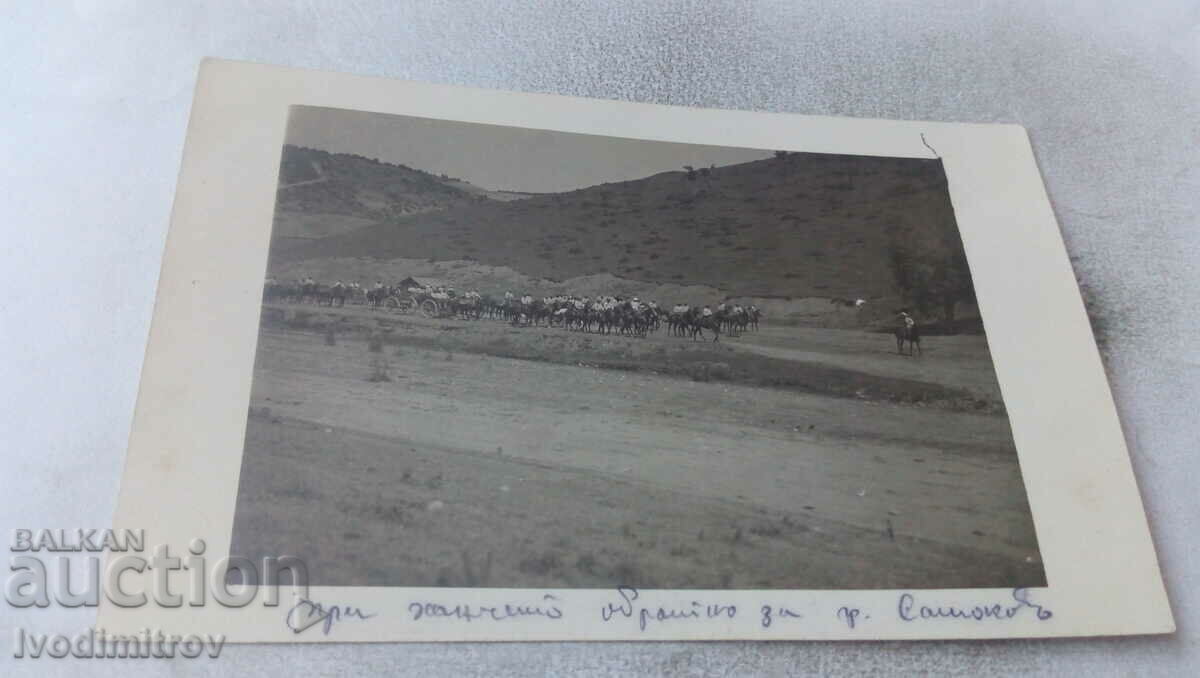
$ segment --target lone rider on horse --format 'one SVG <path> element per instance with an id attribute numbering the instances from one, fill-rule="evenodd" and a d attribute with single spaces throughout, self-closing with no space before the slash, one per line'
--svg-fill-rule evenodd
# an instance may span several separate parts
<path id="1" fill-rule="evenodd" d="M 919 354 L 921 351 L 919 329 L 913 316 L 909 313 L 907 308 L 902 308 L 898 315 L 898 319 L 899 323 L 894 333 L 897 341 L 897 353 L 903 353 L 903 345 L 905 341 L 909 341 L 909 355 L 912 355 L 914 347 Z"/>

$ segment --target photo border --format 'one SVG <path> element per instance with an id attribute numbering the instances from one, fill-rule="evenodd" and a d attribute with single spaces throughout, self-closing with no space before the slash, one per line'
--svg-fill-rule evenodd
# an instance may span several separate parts
<path id="1" fill-rule="evenodd" d="M 1016 448 L 1049 586 L 1020 592 L 1050 616 L 1024 606 L 1011 618 L 902 620 L 897 606 L 906 592 L 922 605 L 970 610 L 1014 605 L 1012 589 L 640 591 L 639 606 L 689 609 L 693 602 L 738 606 L 738 617 L 651 622 L 642 630 L 636 615 L 603 620 L 602 612 L 623 599 L 610 589 L 468 589 L 377 587 L 310 587 L 309 598 L 326 604 L 358 606 L 376 616 L 340 623 L 328 635 L 315 630 L 295 634 L 285 623 L 289 605 L 142 607 L 124 608 L 102 601 L 98 621 L 109 633 L 134 633 L 148 627 L 174 633 L 220 633 L 231 642 L 375 641 L 901 639 L 1038 637 L 1169 633 L 1174 624 L 1117 414 L 1075 278 L 1025 130 L 1021 126 L 855 119 L 690 108 L 451 87 L 209 59 L 200 68 L 113 529 L 144 529 L 147 545 L 167 544 L 174 555 L 183 555 L 194 538 L 203 538 L 211 561 L 229 552 L 280 161 L 290 105 L 303 105 L 647 140 L 818 153 L 922 158 L 941 157 Z M 524 617 L 506 620 L 412 617 L 410 604 L 427 601 L 447 606 L 535 605 L 551 594 L 562 618 Z M 802 615 L 763 627 L 760 612 L 763 605 L 785 607 Z M 125 588 L 150 590 L 150 569 L 124 575 Z"/>

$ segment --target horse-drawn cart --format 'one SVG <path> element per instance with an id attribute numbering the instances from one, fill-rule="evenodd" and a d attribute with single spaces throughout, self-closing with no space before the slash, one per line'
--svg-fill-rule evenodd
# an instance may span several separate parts
<path id="1" fill-rule="evenodd" d="M 428 292 L 421 291 L 412 293 L 408 306 L 412 312 L 418 312 L 426 318 L 444 318 L 454 314 L 454 298 L 443 292 Z"/>
<path id="2" fill-rule="evenodd" d="M 452 313 L 452 298 L 443 293 L 433 293 L 422 290 L 403 290 L 398 287 L 387 287 L 366 292 L 367 302 L 374 307 L 381 307 L 389 311 L 403 314 L 418 313 L 428 318 L 442 317 Z"/>
<path id="3" fill-rule="evenodd" d="M 367 292 L 367 303 L 374 307 L 381 307 L 387 310 L 404 314 L 417 313 L 427 318 L 449 318 L 461 313 L 468 317 L 474 309 L 477 318 L 480 301 L 479 296 L 470 294 L 459 296 L 450 291 L 436 290 L 425 288 L 411 288 L 405 289 L 397 286 L 378 288 Z"/>

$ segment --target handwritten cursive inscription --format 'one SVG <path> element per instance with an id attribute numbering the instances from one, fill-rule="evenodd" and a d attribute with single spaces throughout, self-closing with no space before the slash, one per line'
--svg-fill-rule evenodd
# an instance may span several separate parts
<path id="1" fill-rule="evenodd" d="M 367 613 L 356 607 L 350 606 L 326 606 L 311 600 L 301 598 L 298 603 L 289 610 L 286 620 L 287 625 L 296 635 L 320 623 L 324 635 L 329 635 L 335 623 L 345 619 L 367 620 L 377 615 Z"/>
<path id="2" fill-rule="evenodd" d="M 645 631 L 651 622 L 662 623 L 683 620 L 710 619 L 723 617 L 727 619 L 734 619 L 738 613 L 736 605 L 705 603 L 694 601 L 681 607 L 651 606 L 634 605 L 641 595 L 634 587 L 619 587 L 616 591 L 621 600 L 615 603 L 611 602 L 601 608 L 601 620 L 608 622 L 619 616 L 625 618 L 637 618 L 640 631 Z"/>
<path id="3" fill-rule="evenodd" d="M 770 628 L 776 618 L 781 619 L 796 619 L 803 618 L 803 615 L 789 608 L 782 606 L 762 605 L 760 609 L 760 622 L 763 628 Z"/>
<path id="4" fill-rule="evenodd" d="M 859 622 L 860 617 L 864 619 L 869 619 L 869 615 L 864 614 L 862 610 L 858 608 L 847 606 L 843 606 L 838 609 L 836 613 L 837 618 L 843 622 L 848 628 L 852 630 L 856 628 Z"/>
<path id="5" fill-rule="evenodd" d="M 451 618 L 469 622 L 479 619 L 500 622 L 518 618 L 539 617 L 555 620 L 562 618 L 563 614 L 558 598 L 551 594 L 545 594 L 542 598 L 542 603 L 537 605 L 508 603 L 495 606 L 472 606 L 468 604 L 448 605 L 425 601 L 415 601 L 409 604 L 408 609 L 413 621 L 435 618 Z"/>
<path id="6" fill-rule="evenodd" d="M 906 622 L 939 619 L 955 619 L 972 621 L 997 620 L 1006 620 L 1011 619 L 1023 613 L 1033 613 L 1040 622 L 1050 619 L 1053 615 L 1050 610 L 1030 600 L 1028 589 L 1018 588 L 1013 590 L 1011 595 L 1016 604 L 998 603 L 987 605 L 964 606 L 919 604 L 913 593 L 905 593 L 900 596 L 897 609 L 900 619 Z"/>

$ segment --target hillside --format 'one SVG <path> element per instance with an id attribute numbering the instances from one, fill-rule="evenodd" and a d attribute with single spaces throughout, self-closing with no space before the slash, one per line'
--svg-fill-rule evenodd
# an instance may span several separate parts
<path id="1" fill-rule="evenodd" d="M 389 216 L 384 222 L 272 253 L 272 268 L 305 260 L 340 258 L 471 260 L 512 269 L 528 276 L 559 280 L 604 273 L 654 284 L 707 285 L 738 296 L 899 298 L 890 263 L 898 245 L 917 252 L 962 251 L 940 160 L 928 160 L 804 154 L 692 172 L 670 172 L 635 180 L 512 201 L 461 201 L 441 211 Z M 440 183 L 435 195 L 445 195 Z"/>
<path id="2" fill-rule="evenodd" d="M 284 250 L 298 242 L 335 235 L 397 217 L 454 208 L 491 198 L 490 192 L 463 181 L 440 177 L 417 169 L 380 162 L 371 158 L 285 145 L 282 154 L 272 241 Z M 507 196 L 496 196 L 500 199 L 512 200 Z"/>

